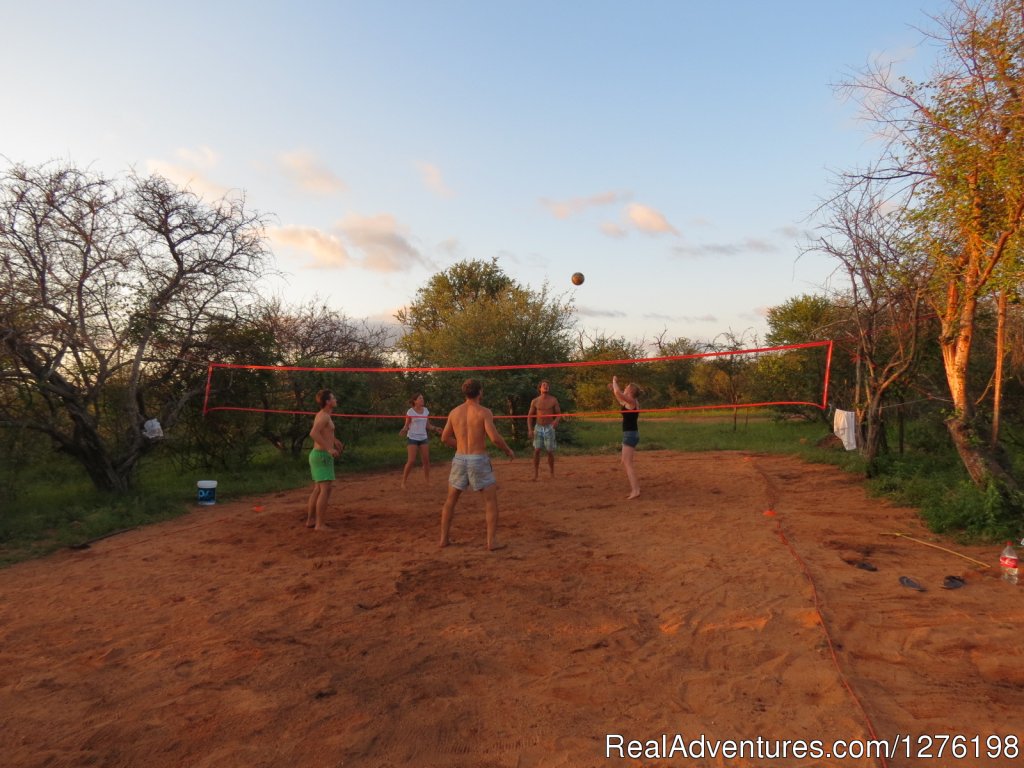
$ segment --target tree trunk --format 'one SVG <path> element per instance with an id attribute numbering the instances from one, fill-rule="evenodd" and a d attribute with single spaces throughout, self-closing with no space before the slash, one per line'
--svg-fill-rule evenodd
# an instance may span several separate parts
<path id="1" fill-rule="evenodd" d="M 984 439 L 977 426 L 972 420 L 968 420 L 957 414 L 945 421 L 955 447 L 968 474 L 975 485 L 982 488 L 993 482 L 1002 490 L 1018 490 L 1018 483 L 1001 464 L 996 453 Z"/>
<path id="2" fill-rule="evenodd" d="M 905 406 L 904 397 L 900 395 L 897 414 L 898 418 L 898 452 L 900 456 L 903 456 L 905 452 Z"/>
<path id="3" fill-rule="evenodd" d="M 945 421 L 953 443 L 970 478 L 977 487 L 984 488 L 991 482 L 995 482 L 1001 491 L 1018 489 L 1018 484 L 999 460 L 997 452 L 978 425 L 968 387 L 968 361 L 971 344 L 971 332 L 973 324 L 961 323 L 956 333 L 950 336 L 944 336 L 941 342 L 943 359 L 953 406 L 953 415 Z M 968 317 L 973 319 L 973 310 Z"/>
<path id="4" fill-rule="evenodd" d="M 864 454 L 866 462 L 866 473 L 868 477 L 875 477 L 878 471 L 877 460 L 879 455 L 885 450 L 886 444 L 881 406 L 881 393 L 870 398 L 864 411 L 865 434 L 864 449 Z"/>
<path id="5" fill-rule="evenodd" d="M 1000 291 L 998 298 L 994 381 L 993 414 L 990 442 L 990 446 L 993 451 L 997 451 L 999 447 L 999 438 L 1004 369 L 1007 309 L 1007 292 L 1005 288 Z"/>
<path id="6" fill-rule="evenodd" d="M 119 472 L 107 461 L 102 460 L 102 458 L 82 457 L 79 459 L 96 488 L 100 490 L 117 493 L 128 491 L 132 485 L 132 472 L 126 475 Z"/>
<path id="7" fill-rule="evenodd" d="M 137 466 L 144 450 L 145 441 L 139 424 L 138 435 L 130 435 L 124 439 L 120 457 L 113 456 L 88 409 L 77 402 L 65 401 L 65 406 L 73 426 L 71 434 L 50 433 L 58 442 L 62 450 L 76 459 L 82 466 L 98 490 L 117 493 L 129 490 L 132 486 Z"/>
<path id="8" fill-rule="evenodd" d="M 513 418 L 509 418 L 513 441 L 517 441 L 521 435 L 521 426 L 519 423 L 520 420 L 514 417 L 516 414 L 516 401 L 512 395 L 506 396 L 506 414 Z"/>
<path id="9" fill-rule="evenodd" d="M 110 457 L 97 440 L 80 439 L 72 444 L 65 444 L 62 449 L 77 460 L 83 467 L 96 488 L 101 491 L 120 493 L 130 489 L 137 461 L 121 462 L 121 466 L 116 466 Z M 75 436 L 81 437 L 80 433 Z"/>

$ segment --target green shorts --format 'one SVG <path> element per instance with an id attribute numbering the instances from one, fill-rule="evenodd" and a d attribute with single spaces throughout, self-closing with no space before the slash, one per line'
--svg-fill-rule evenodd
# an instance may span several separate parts
<path id="1" fill-rule="evenodd" d="M 311 449 L 309 456 L 309 462 L 313 481 L 318 483 L 323 482 L 333 481 L 335 478 L 334 457 L 327 451 L 320 449 Z"/>

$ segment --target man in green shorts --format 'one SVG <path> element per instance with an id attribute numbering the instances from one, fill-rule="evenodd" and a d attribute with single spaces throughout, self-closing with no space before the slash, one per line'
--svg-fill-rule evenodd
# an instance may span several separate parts
<path id="1" fill-rule="evenodd" d="M 313 482 L 313 487 L 307 506 L 306 527 L 320 531 L 325 530 L 324 515 L 331 493 L 335 477 L 334 460 L 344 451 L 344 446 L 335 436 L 331 414 L 337 402 L 333 393 L 326 389 L 318 392 L 315 398 L 321 410 L 315 415 L 313 425 L 309 434 L 313 441 L 313 448 L 308 455 Z"/>

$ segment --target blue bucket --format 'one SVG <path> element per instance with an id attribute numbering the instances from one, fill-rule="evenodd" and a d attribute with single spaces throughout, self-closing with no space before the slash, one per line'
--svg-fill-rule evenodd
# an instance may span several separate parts
<path id="1" fill-rule="evenodd" d="M 213 480 L 201 480 L 197 482 L 197 501 L 199 505 L 214 505 L 216 502 L 216 495 L 217 481 Z"/>

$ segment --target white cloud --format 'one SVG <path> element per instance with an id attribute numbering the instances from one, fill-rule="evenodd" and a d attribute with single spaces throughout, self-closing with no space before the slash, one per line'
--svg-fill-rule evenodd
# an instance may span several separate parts
<path id="1" fill-rule="evenodd" d="M 437 244 L 437 250 L 450 258 L 459 258 L 463 253 L 463 247 L 461 242 L 456 238 L 449 238 Z"/>
<path id="2" fill-rule="evenodd" d="M 338 228 L 353 246 L 363 252 L 365 257 L 362 262 L 362 266 L 370 271 L 389 272 L 402 271 L 413 266 L 431 266 L 430 262 L 422 256 L 411 243 L 405 231 L 398 224 L 391 214 L 382 214 L 366 217 L 350 213 L 339 223 Z"/>
<path id="3" fill-rule="evenodd" d="M 627 316 L 625 312 L 615 310 L 611 310 L 591 308 L 581 306 L 576 309 L 578 315 L 586 317 L 613 318 L 619 318 Z"/>
<path id="4" fill-rule="evenodd" d="M 328 269 L 347 268 L 355 263 L 342 242 L 336 237 L 316 228 L 291 226 L 267 229 L 267 235 L 272 243 L 308 254 L 313 260 L 305 266 L 315 269 Z"/>
<path id="5" fill-rule="evenodd" d="M 704 257 L 737 256 L 749 253 L 757 253 L 764 254 L 777 253 L 780 249 L 778 245 L 767 240 L 749 237 L 739 241 L 722 243 L 710 243 L 691 245 L 682 245 L 674 246 L 672 250 L 677 256 L 697 258 Z"/>
<path id="6" fill-rule="evenodd" d="M 710 323 L 714 324 L 719 322 L 719 318 L 713 315 L 690 316 L 686 315 L 668 315 L 656 313 L 647 313 L 642 316 L 647 319 L 676 323 Z"/>
<path id="7" fill-rule="evenodd" d="M 359 268 L 375 272 L 400 272 L 415 266 L 433 267 L 432 262 L 421 254 L 412 244 L 408 235 L 389 213 L 366 217 L 351 213 L 345 216 L 331 232 L 312 227 L 289 226 L 267 229 L 267 235 L 274 244 L 304 253 L 311 258 L 305 267 L 316 269 L 338 269 Z"/>
<path id="8" fill-rule="evenodd" d="M 660 234 L 669 233 L 678 235 L 679 233 L 668 221 L 662 213 L 648 206 L 636 202 L 627 206 L 626 215 L 629 222 L 639 230 L 651 234 Z"/>
<path id="9" fill-rule="evenodd" d="M 614 192 L 606 192 L 591 196 L 560 201 L 556 201 L 542 198 L 540 202 L 554 217 L 563 220 L 579 214 L 588 208 L 609 205 L 627 199 L 627 195 Z"/>
<path id="10" fill-rule="evenodd" d="M 184 161 L 194 167 L 204 169 L 211 169 L 220 163 L 220 155 L 208 146 L 202 146 L 196 149 L 181 148 L 175 153 Z"/>
<path id="11" fill-rule="evenodd" d="M 280 154 L 277 159 L 278 167 L 301 189 L 315 194 L 328 195 L 346 191 L 347 187 L 344 181 L 319 160 L 312 152 L 305 150 L 297 150 Z"/>
<path id="12" fill-rule="evenodd" d="M 600 229 L 607 236 L 614 238 L 622 238 L 627 235 L 627 231 L 619 225 L 612 222 L 606 222 L 601 224 Z"/>
<path id="13" fill-rule="evenodd" d="M 374 272 L 400 272 L 415 266 L 434 267 L 433 263 L 416 249 L 407 233 L 389 213 L 366 217 L 350 212 L 330 232 L 313 227 L 289 226 L 267 229 L 267 235 L 273 243 L 309 255 L 310 261 L 304 266 L 315 269 L 340 269 L 359 268 Z"/>
<path id="14" fill-rule="evenodd" d="M 228 193 L 229 189 L 211 180 L 207 174 L 219 164 L 220 156 L 210 148 L 204 146 L 197 149 L 180 148 L 174 152 L 180 162 L 170 162 L 158 159 L 150 159 L 145 162 L 150 173 L 162 176 L 177 186 L 191 191 L 209 202 L 221 199 Z"/>
<path id="15" fill-rule="evenodd" d="M 437 195 L 443 198 L 450 198 L 454 196 L 454 192 L 448 187 L 444 180 L 441 170 L 436 166 L 430 163 L 424 162 L 418 162 L 416 165 L 420 172 L 424 185 Z"/>

